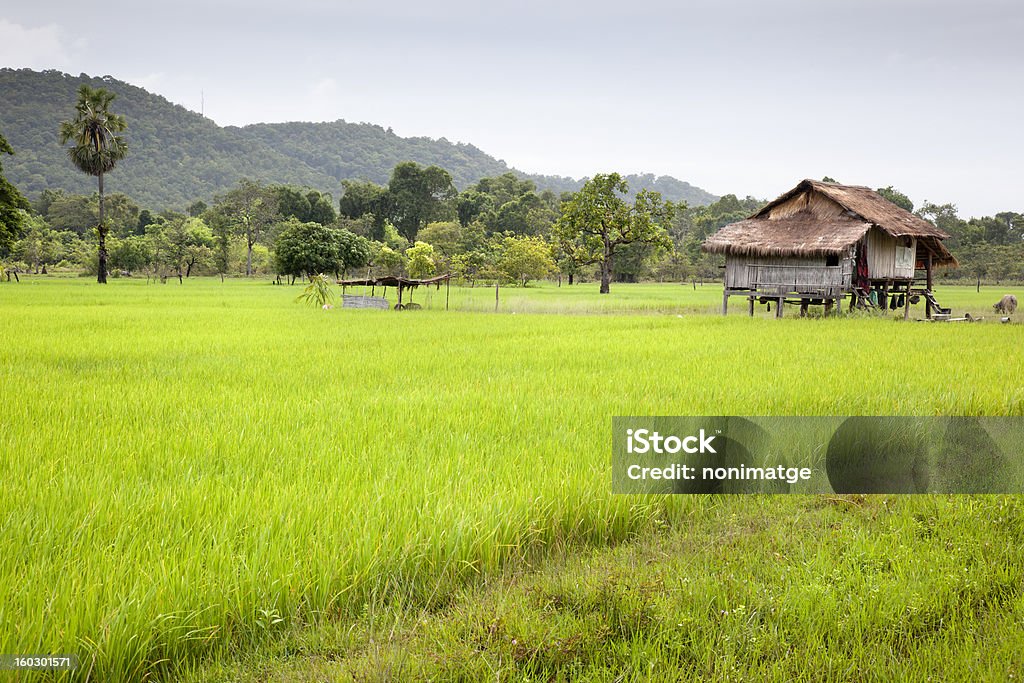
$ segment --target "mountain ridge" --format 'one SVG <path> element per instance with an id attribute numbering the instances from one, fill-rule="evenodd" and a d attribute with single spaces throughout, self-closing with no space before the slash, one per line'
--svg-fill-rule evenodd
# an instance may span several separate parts
<path id="1" fill-rule="evenodd" d="M 310 187 L 339 196 L 344 179 L 370 180 L 384 185 L 396 163 L 409 160 L 426 165 L 435 164 L 448 170 L 460 190 L 484 177 L 510 172 L 535 182 L 539 190 L 576 191 L 586 179 L 528 173 L 515 169 L 469 143 L 422 137 L 403 137 L 377 124 L 348 122 L 342 118 L 329 122 L 254 123 L 243 126 L 223 126 L 159 95 L 111 76 L 70 75 L 56 70 L 4 69 L 0 69 L 0 129 L 17 152 L 4 163 L 8 179 L 30 197 L 47 188 L 79 193 L 92 193 L 95 181 L 72 168 L 56 134 L 60 121 L 71 117 L 79 84 L 108 88 L 118 96 L 112 108 L 128 120 L 129 155 L 119 165 L 108 186 L 112 192 L 124 192 L 146 207 L 180 209 L 198 198 L 207 201 L 245 176 L 265 182 Z M 675 177 L 650 174 L 625 175 L 633 191 L 644 188 L 661 192 L 666 199 L 704 206 L 718 197 Z"/>

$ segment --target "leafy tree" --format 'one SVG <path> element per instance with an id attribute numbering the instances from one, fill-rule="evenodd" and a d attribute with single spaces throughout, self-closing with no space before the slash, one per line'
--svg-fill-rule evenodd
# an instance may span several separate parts
<path id="1" fill-rule="evenodd" d="M 421 167 L 413 162 L 404 162 L 397 165 L 393 170 L 385 200 L 388 217 L 404 237 L 411 241 L 415 240 L 420 229 L 429 222 L 449 219 L 455 216 L 454 202 L 456 194 L 451 177 L 445 170 L 437 166 Z"/>
<path id="2" fill-rule="evenodd" d="M 373 230 L 371 234 L 374 239 L 381 239 L 383 235 L 384 222 L 387 217 L 385 199 L 388 189 L 375 183 L 349 180 L 343 180 L 342 184 L 344 192 L 339 202 L 339 214 L 343 217 L 351 219 L 357 219 L 369 216 L 372 217 Z"/>
<path id="3" fill-rule="evenodd" d="M 382 241 L 392 249 L 403 252 L 410 246 L 410 241 L 400 234 L 395 226 L 388 221 L 384 223 L 383 237 Z"/>
<path id="4" fill-rule="evenodd" d="M 553 235 L 561 244 L 563 253 L 572 253 L 579 263 L 595 263 L 600 266 L 601 276 L 600 293 L 608 293 L 614 269 L 614 260 L 617 249 L 628 244 L 650 244 L 671 248 L 672 244 L 665 228 L 671 221 L 675 209 L 671 203 L 664 203 L 658 193 L 641 190 L 632 203 L 627 202 L 628 184 L 618 173 L 597 174 L 590 180 L 562 206 L 562 213 L 553 227 Z"/>
<path id="5" fill-rule="evenodd" d="M 152 255 L 149 247 L 151 242 L 144 236 L 132 235 L 116 241 L 112 246 L 110 252 L 110 263 L 112 268 L 130 273 L 136 272 L 141 270 L 151 263 Z"/>
<path id="6" fill-rule="evenodd" d="M 464 226 L 468 225 L 479 218 L 483 215 L 493 210 L 493 198 L 487 194 L 473 189 L 468 189 L 459 194 L 456 203 L 456 210 L 459 222 Z"/>
<path id="7" fill-rule="evenodd" d="M 342 272 L 364 267 L 369 264 L 372 254 L 372 247 L 369 239 L 342 228 L 335 228 L 339 266 Z"/>
<path id="8" fill-rule="evenodd" d="M 475 285 L 475 280 L 487 269 L 490 260 L 483 250 L 472 250 L 472 251 L 461 253 L 456 255 L 451 258 L 450 265 L 452 272 L 458 277 L 464 280 L 468 280 L 471 286 Z"/>
<path id="9" fill-rule="evenodd" d="M 200 217 L 209 207 L 203 200 L 196 200 L 188 206 L 187 212 L 190 217 Z"/>
<path id="10" fill-rule="evenodd" d="M 68 155 L 74 165 L 84 173 L 97 177 L 99 198 L 98 222 L 96 229 L 98 240 L 98 262 L 97 281 L 102 284 L 107 280 L 107 257 L 106 240 L 108 228 L 105 222 L 104 189 L 104 175 L 112 171 L 118 162 L 127 155 L 128 146 L 119 134 L 127 128 L 124 118 L 109 111 L 109 106 L 115 98 L 114 94 L 103 89 L 95 89 L 83 84 L 79 90 L 74 120 L 62 122 L 60 128 L 61 144 L 74 143 L 67 150 Z"/>
<path id="11" fill-rule="evenodd" d="M 32 203 L 32 207 L 35 212 L 40 215 L 45 216 L 48 212 L 50 205 L 55 201 L 65 196 L 65 191 L 62 189 L 56 189 L 46 188 L 41 191 L 37 199 Z"/>
<path id="12" fill-rule="evenodd" d="M 939 228 L 951 235 L 952 239 L 947 242 L 948 246 L 954 248 L 963 245 L 970 245 L 980 240 L 980 236 L 972 233 L 966 221 L 962 220 L 958 215 L 957 207 L 950 203 L 938 205 L 926 200 L 916 213 L 921 217 L 929 220 Z"/>
<path id="13" fill-rule="evenodd" d="M 552 257 L 550 245 L 542 239 L 533 237 L 507 237 L 504 242 L 502 255 L 497 267 L 507 279 L 518 282 L 525 287 L 530 280 L 543 279 L 556 268 Z"/>
<path id="14" fill-rule="evenodd" d="M 274 192 L 256 181 L 241 179 L 235 188 L 216 200 L 211 219 L 219 229 L 220 239 L 223 246 L 231 234 L 239 234 L 244 238 L 246 246 L 246 257 L 245 274 L 250 277 L 253 273 L 253 250 L 255 245 L 261 242 L 266 231 L 280 219 L 277 201 Z"/>
<path id="15" fill-rule="evenodd" d="M 83 195 L 66 195 L 62 194 L 48 203 L 45 215 L 47 222 L 53 229 L 63 231 L 71 231 L 83 236 L 89 233 L 90 229 L 95 225 L 98 219 L 98 205 L 90 197 Z"/>
<path id="16" fill-rule="evenodd" d="M 401 253 L 382 243 L 374 242 L 374 252 L 372 258 L 372 264 L 379 269 L 384 275 L 400 275 L 405 268 L 406 262 L 405 256 Z"/>
<path id="17" fill-rule="evenodd" d="M 890 185 L 885 188 L 879 188 L 876 190 L 879 195 L 896 205 L 912 213 L 914 209 L 913 203 L 908 196 L 897 190 Z"/>
<path id="18" fill-rule="evenodd" d="M 307 220 L 325 225 L 330 225 L 337 221 L 338 215 L 334 208 L 332 196 L 328 193 L 322 193 L 316 190 L 312 190 L 307 193 L 306 197 L 310 207 Z"/>
<path id="19" fill-rule="evenodd" d="M 166 224 L 165 229 L 169 250 L 169 257 L 171 265 L 175 268 L 180 282 L 182 275 L 189 278 L 193 269 L 196 265 L 209 261 L 213 255 L 214 237 L 209 227 L 199 218 L 180 216 Z"/>
<path id="20" fill-rule="evenodd" d="M 435 252 L 433 246 L 424 242 L 418 241 L 406 251 L 407 267 L 410 277 L 415 278 L 425 278 L 435 273 Z"/>
<path id="21" fill-rule="evenodd" d="M 3 174 L 3 166 L 0 162 L 0 257 L 9 253 L 14 241 L 20 237 L 25 223 L 26 211 L 30 210 L 30 204 L 14 185 L 9 182 Z M 14 155 L 14 151 L 4 137 L 0 133 L 0 154 Z"/>
<path id="22" fill-rule="evenodd" d="M 368 262 L 370 255 L 369 241 L 348 231 L 325 226 L 315 222 L 300 222 L 294 218 L 289 218 L 275 243 L 274 264 L 279 273 L 296 277 L 311 277 L 320 273 L 339 273 L 351 268 L 362 267 Z"/>
<path id="23" fill-rule="evenodd" d="M 306 222 L 310 220 L 310 204 L 306 195 L 294 188 L 285 186 L 271 186 L 269 190 L 273 195 L 276 201 L 280 218 L 293 218 L 300 222 Z"/>
<path id="24" fill-rule="evenodd" d="M 37 215 L 23 214 L 23 237 L 13 246 L 13 254 L 16 259 L 24 263 L 36 272 L 46 272 L 46 266 L 56 262 L 63 251 L 59 237 L 51 230 L 42 217 Z"/>
<path id="25" fill-rule="evenodd" d="M 461 249 L 463 238 L 463 230 L 459 222 L 452 221 L 428 223 L 419 233 L 419 240 L 430 244 L 441 254 L 449 257 L 458 253 Z"/>

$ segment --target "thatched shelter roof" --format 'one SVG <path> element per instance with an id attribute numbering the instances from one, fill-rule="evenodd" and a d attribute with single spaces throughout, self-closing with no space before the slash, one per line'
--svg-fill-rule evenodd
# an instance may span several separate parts
<path id="1" fill-rule="evenodd" d="M 840 255 L 861 239 L 873 226 L 893 237 L 911 237 L 918 241 L 921 256 L 931 254 L 934 264 L 956 264 L 955 259 L 941 242 L 950 236 L 928 222 L 885 199 L 871 188 L 805 180 L 748 218 L 726 226 L 706 240 L 702 250 L 712 253 L 759 256 L 809 256 Z"/>
<path id="2" fill-rule="evenodd" d="M 343 280 L 337 280 L 337 284 L 344 286 L 377 286 L 411 288 L 429 285 L 438 285 L 451 279 L 452 275 L 451 272 L 430 278 L 418 279 L 394 276 L 384 276 Z"/>

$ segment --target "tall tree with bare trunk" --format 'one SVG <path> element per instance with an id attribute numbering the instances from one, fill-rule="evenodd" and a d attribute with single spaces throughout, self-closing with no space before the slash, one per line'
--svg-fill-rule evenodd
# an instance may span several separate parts
<path id="1" fill-rule="evenodd" d="M 106 238 L 109 230 L 105 223 L 104 196 L 104 175 L 112 171 L 118 162 L 126 156 L 128 149 L 127 144 L 119 134 L 127 129 L 127 125 L 124 118 L 109 111 L 109 106 L 115 98 L 114 94 L 102 88 L 94 89 L 84 84 L 79 88 L 74 120 L 61 122 L 60 135 L 61 144 L 73 143 L 67 149 L 68 155 L 74 165 L 82 172 L 98 178 L 99 211 L 96 229 L 98 238 L 98 259 L 97 282 L 103 284 L 107 281 L 107 261 Z"/>

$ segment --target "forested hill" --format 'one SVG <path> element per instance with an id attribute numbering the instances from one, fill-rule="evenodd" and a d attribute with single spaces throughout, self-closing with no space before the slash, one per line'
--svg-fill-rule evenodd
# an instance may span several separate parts
<path id="1" fill-rule="evenodd" d="M 4 164 L 8 179 L 31 197 L 46 188 L 91 194 L 95 182 L 73 169 L 58 141 L 59 121 L 72 118 L 77 89 L 81 83 L 110 90 L 118 95 L 112 109 L 127 118 L 130 153 L 107 184 L 110 191 L 124 192 L 143 205 L 158 208 L 182 208 L 196 199 L 206 199 L 233 186 L 243 176 L 267 182 L 312 187 L 339 196 L 342 179 L 363 179 L 385 184 L 396 163 L 408 160 L 441 166 L 449 171 L 460 190 L 482 177 L 499 175 L 511 169 L 505 164 L 471 145 L 427 138 L 403 138 L 377 125 L 344 122 L 259 124 L 242 127 L 221 127 L 209 119 L 143 89 L 110 77 L 71 76 L 60 72 L 0 69 L 0 129 L 17 153 Z M 661 192 L 666 199 L 704 206 L 718 198 L 675 177 L 627 176 L 631 189 L 645 188 Z M 516 173 L 534 180 L 540 189 L 577 190 L 583 181 L 562 177 Z"/>

